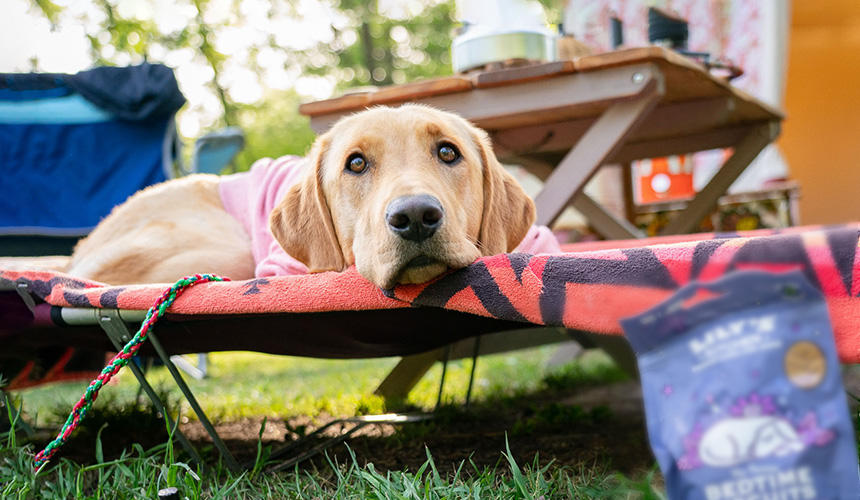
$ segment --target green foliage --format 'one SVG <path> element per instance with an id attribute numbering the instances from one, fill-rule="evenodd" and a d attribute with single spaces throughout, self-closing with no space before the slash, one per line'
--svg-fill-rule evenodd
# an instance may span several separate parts
<path id="1" fill-rule="evenodd" d="M 543 380 L 544 386 L 548 389 L 558 391 L 618 382 L 629 379 L 629 375 L 612 362 L 610 358 L 600 351 L 588 352 L 576 363 L 570 363 L 563 366 L 558 370 L 546 375 Z"/>
<path id="2" fill-rule="evenodd" d="M 512 428 L 513 435 L 526 435 L 538 432 L 548 433 L 557 430 L 571 428 L 579 426 L 593 426 L 612 418 L 612 413 L 610 409 L 604 406 L 598 406 L 589 410 L 585 410 L 581 406 L 550 403 L 533 410 L 531 414 L 517 421 Z"/>
<path id="3" fill-rule="evenodd" d="M 246 142 L 244 148 L 235 161 L 237 170 L 246 171 L 255 160 L 266 157 L 274 158 L 288 154 L 304 156 L 316 136 L 310 127 L 308 118 L 298 114 L 299 96 L 293 91 L 269 92 L 260 103 L 242 106 L 237 113 L 239 125 L 245 133 Z"/>
<path id="4" fill-rule="evenodd" d="M 848 391 L 846 391 L 849 401 L 852 414 L 852 420 L 854 424 L 855 431 L 855 435 L 857 438 L 857 446 L 858 456 L 860 456 L 860 397 Z M 849 368 L 856 370 L 859 367 L 855 366 Z"/>
<path id="5" fill-rule="evenodd" d="M 542 6 L 544 10 L 547 23 L 553 25 L 560 23 L 562 21 L 564 8 L 567 2 L 564 0 L 537 0 Z"/>
<path id="6" fill-rule="evenodd" d="M 328 44 L 321 44 L 305 54 L 306 60 L 303 65 L 307 73 L 322 75 L 334 73 L 341 89 L 367 85 L 385 85 L 450 74 L 450 52 L 451 35 L 455 26 L 454 13 L 454 2 L 450 0 L 440 3 L 421 2 L 421 9 L 402 18 L 389 18 L 379 12 L 377 1 L 341 0 L 334 5 L 349 19 L 348 26 L 334 30 L 334 40 Z"/>
<path id="7" fill-rule="evenodd" d="M 33 0 L 36 6 L 52 24 L 52 26 L 56 25 L 57 19 L 59 15 L 62 10 L 62 8 L 50 0 Z"/>

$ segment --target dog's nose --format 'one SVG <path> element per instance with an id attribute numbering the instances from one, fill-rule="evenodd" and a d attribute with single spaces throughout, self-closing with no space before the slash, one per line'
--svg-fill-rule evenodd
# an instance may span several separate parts
<path id="1" fill-rule="evenodd" d="M 444 213 L 441 204 L 437 198 L 429 195 L 414 195 L 396 198 L 388 205 L 385 216 L 390 229 L 399 236 L 410 241 L 421 242 L 431 237 L 442 224 Z"/>

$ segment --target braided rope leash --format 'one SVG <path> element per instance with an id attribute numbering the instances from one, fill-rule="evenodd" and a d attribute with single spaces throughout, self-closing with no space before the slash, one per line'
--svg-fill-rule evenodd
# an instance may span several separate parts
<path id="1" fill-rule="evenodd" d="M 199 283 L 214 281 L 229 281 L 229 279 L 209 274 L 198 274 L 182 278 L 167 289 L 148 311 L 137 333 L 107 365 L 96 379 L 91 382 L 84 393 L 67 418 L 56 438 L 34 457 L 34 469 L 38 472 L 57 452 L 85 417 L 95 401 L 101 388 L 123 367 L 134 357 L 142 344 L 146 341 L 149 331 L 184 290 Z"/>

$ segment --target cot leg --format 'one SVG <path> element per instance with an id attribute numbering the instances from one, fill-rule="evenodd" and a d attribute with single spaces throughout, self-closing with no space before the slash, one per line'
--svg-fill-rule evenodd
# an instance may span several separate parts
<path id="1" fill-rule="evenodd" d="M 344 441 L 357 431 L 371 424 L 379 425 L 384 424 L 389 424 L 393 425 L 426 421 L 433 418 L 433 414 L 403 414 L 391 413 L 379 415 L 367 415 L 340 419 L 332 421 L 309 434 L 272 453 L 269 457 L 270 461 L 280 458 L 323 436 L 328 429 L 337 426 L 341 426 L 341 434 L 324 440 L 305 451 L 297 454 L 286 461 L 268 468 L 266 472 L 274 472 L 291 468 L 297 464 L 318 454 Z M 355 425 L 348 431 L 343 431 L 345 424 Z M 245 468 L 252 468 L 254 463 L 249 461 Z"/>
<path id="2" fill-rule="evenodd" d="M 148 396 L 156 408 L 164 417 L 170 428 L 175 429 L 175 435 L 183 448 L 188 452 L 194 462 L 206 470 L 205 464 L 193 445 L 187 439 L 170 416 L 163 402 L 149 383 L 138 365 L 131 361 L 127 366 L 132 372 L 138 381 L 139 385 Z M 99 323 L 116 349 L 120 351 L 123 347 L 132 337 L 126 325 L 120 318 L 116 310 L 101 310 Z"/>
<path id="3" fill-rule="evenodd" d="M 209 434 L 225 462 L 232 471 L 237 472 L 241 470 L 241 468 L 211 423 L 190 389 L 182 377 L 178 369 L 173 363 L 153 332 L 149 332 L 149 339 L 156 351 L 158 355 L 164 363 L 182 393 L 198 417 L 201 423 Z"/>
<path id="4" fill-rule="evenodd" d="M 141 364 L 142 368 L 141 370 L 143 375 L 146 376 L 149 372 L 152 367 L 154 359 L 150 357 L 146 357 L 145 362 Z M 139 384 L 138 387 L 135 398 L 135 408 L 140 403 L 143 392 L 143 386 Z"/>
<path id="5" fill-rule="evenodd" d="M 466 408 L 470 407 L 471 395 L 472 393 L 478 357 L 480 352 L 480 343 L 481 337 L 477 336 L 474 341 L 474 345 L 472 355 L 472 365 L 470 371 L 465 403 Z"/>
<path id="6" fill-rule="evenodd" d="M 450 356 L 450 344 L 444 348 L 444 353 L 442 363 L 442 371 L 440 379 L 438 394 L 436 404 L 434 411 L 437 410 L 441 406 L 444 389 L 444 386 L 448 363 Z"/>

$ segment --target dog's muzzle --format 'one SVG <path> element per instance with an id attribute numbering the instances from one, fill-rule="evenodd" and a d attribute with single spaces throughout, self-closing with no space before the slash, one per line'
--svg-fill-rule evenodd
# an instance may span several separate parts
<path id="1" fill-rule="evenodd" d="M 443 222 L 444 211 L 438 199 L 430 195 L 417 195 L 403 196 L 395 199 L 388 205 L 385 215 L 389 229 L 403 239 L 418 243 L 423 242 L 434 235 Z"/>

